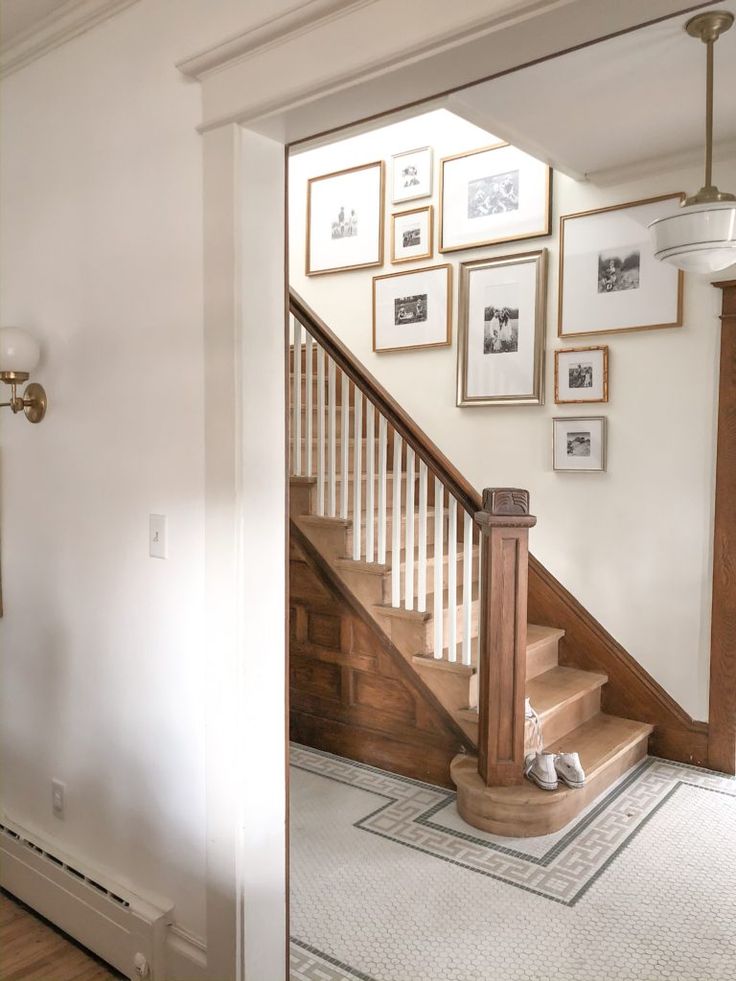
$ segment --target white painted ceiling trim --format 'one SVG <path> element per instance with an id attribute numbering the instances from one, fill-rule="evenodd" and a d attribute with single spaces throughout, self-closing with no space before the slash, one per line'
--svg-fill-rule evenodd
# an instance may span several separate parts
<path id="1" fill-rule="evenodd" d="M 377 0 L 303 0 L 281 14 L 263 19 L 244 32 L 234 34 L 214 45 L 179 61 L 176 66 L 185 76 L 200 79 L 209 73 L 297 37 L 307 33 L 359 8 L 368 6 Z"/>
<path id="2" fill-rule="evenodd" d="M 118 13 L 139 0 L 68 0 L 59 7 L 31 25 L 28 29 L 15 35 L 6 43 L 0 46 L 0 77 L 4 77 L 16 71 L 57 47 L 82 34 Z"/>

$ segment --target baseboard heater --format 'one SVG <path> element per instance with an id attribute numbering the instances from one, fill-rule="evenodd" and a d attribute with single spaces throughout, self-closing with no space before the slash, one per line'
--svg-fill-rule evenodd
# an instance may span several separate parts
<path id="1" fill-rule="evenodd" d="M 172 907 L 164 908 L 133 894 L 113 882 L 105 875 L 83 867 L 77 862 L 3 817 L 0 821 L 0 885 L 113 966 L 128 978 L 165 981 L 166 934 L 172 918 Z"/>

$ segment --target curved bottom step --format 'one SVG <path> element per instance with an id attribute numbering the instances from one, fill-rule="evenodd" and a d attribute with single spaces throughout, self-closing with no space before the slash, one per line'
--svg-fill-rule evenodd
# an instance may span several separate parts
<path id="1" fill-rule="evenodd" d="M 583 789 L 573 790 L 561 783 L 556 791 L 543 791 L 527 780 L 514 787 L 486 787 L 478 773 L 476 757 L 466 755 L 456 756 L 451 765 L 451 777 L 457 788 L 457 804 L 460 815 L 468 824 L 490 833 L 510 837 L 532 837 L 554 833 L 570 822 L 624 773 L 647 755 L 648 737 L 652 730 L 650 725 L 616 717 L 600 714 L 544 748 L 549 752 L 578 752 L 586 775 L 586 783 Z"/>

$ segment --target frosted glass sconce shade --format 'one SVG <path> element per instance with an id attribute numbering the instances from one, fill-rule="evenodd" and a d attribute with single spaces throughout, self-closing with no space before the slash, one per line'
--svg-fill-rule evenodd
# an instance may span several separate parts
<path id="1" fill-rule="evenodd" d="M 38 363 L 40 356 L 40 348 L 38 342 L 25 330 L 15 327 L 2 327 L 0 331 L 0 372 L 9 372 L 29 374 L 34 370 Z"/>

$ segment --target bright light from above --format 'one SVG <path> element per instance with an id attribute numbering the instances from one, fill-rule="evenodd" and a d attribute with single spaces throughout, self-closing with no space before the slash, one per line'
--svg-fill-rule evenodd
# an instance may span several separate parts
<path id="1" fill-rule="evenodd" d="M 23 329 L 15 327 L 2 327 L 0 331 L 0 372 L 20 372 L 30 374 L 37 365 L 40 357 L 40 348 L 38 342 Z"/>
<path id="2" fill-rule="evenodd" d="M 704 274 L 716 273 L 736 263 L 736 202 L 718 202 L 693 204 L 676 208 L 673 213 L 651 222 L 650 229 L 656 258 L 667 261 L 686 271 Z"/>

